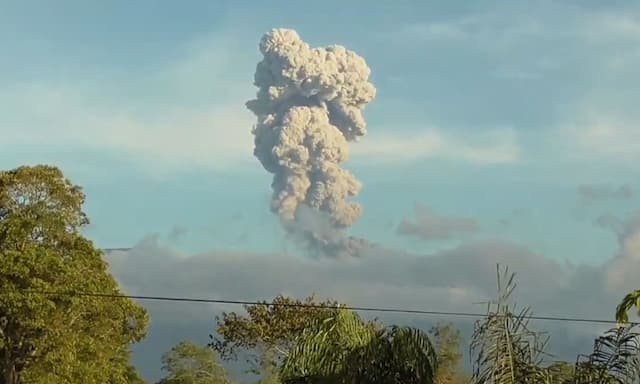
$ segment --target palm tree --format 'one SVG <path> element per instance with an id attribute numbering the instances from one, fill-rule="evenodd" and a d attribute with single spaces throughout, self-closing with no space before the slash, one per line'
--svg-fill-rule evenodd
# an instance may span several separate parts
<path id="1" fill-rule="evenodd" d="M 614 327 L 606 332 L 595 340 L 593 352 L 587 356 L 579 356 L 576 365 L 576 382 L 582 384 L 600 383 L 605 384 L 611 383 L 616 384 L 630 384 L 636 382 L 640 377 L 640 347 L 639 334 L 635 329 L 635 325 Z"/>
<path id="2" fill-rule="evenodd" d="M 513 306 L 509 304 L 509 298 L 515 287 L 515 274 L 509 275 L 507 267 L 502 275 L 498 265 L 498 293 L 497 300 L 489 304 L 487 316 L 476 323 L 470 349 L 471 355 L 475 357 L 472 383 L 477 384 L 534 384 L 634 384 L 640 377 L 640 334 L 634 330 L 635 325 L 618 326 L 609 330 L 595 340 L 593 352 L 586 356 L 579 356 L 575 364 L 564 362 L 555 362 L 549 365 L 543 364 L 544 351 L 548 338 L 542 338 L 540 333 L 529 330 L 528 323 L 532 313 L 527 307 L 516 314 Z"/>
<path id="3" fill-rule="evenodd" d="M 305 330 L 285 359 L 280 374 L 283 384 L 314 383 L 350 384 L 355 383 L 390 384 L 400 383 L 413 384 L 432 384 L 437 367 L 437 360 L 435 350 L 428 337 L 423 331 L 409 327 L 383 327 L 376 323 L 364 323 L 356 313 L 346 310 L 340 310 L 336 315 L 317 321 Z"/>
<path id="4" fill-rule="evenodd" d="M 542 334 L 529 329 L 528 324 L 531 313 L 529 308 L 525 308 L 516 314 L 515 309 L 509 302 L 510 297 L 516 286 L 515 281 L 515 274 L 509 275 L 507 267 L 501 277 L 498 265 L 497 278 L 497 300 L 488 303 L 487 314 L 485 318 L 476 322 L 470 348 L 470 355 L 474 357 L 472 383 L 477 384 L 515 384 L 544 382 L 547 373 L 540 368 L 545 346 L 548 338 L 541 338 Z"/>

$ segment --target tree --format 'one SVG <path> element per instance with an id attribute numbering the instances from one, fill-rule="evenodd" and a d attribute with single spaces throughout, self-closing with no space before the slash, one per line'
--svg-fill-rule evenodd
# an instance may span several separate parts
<path id="1" fill-rule="evenodd" d="M 437 368 L 437 358 L 435 350 L 428 337 L 423 331 L 409 327 L 386 327 L 373 323 L 365 323 L 353 312 L 342 309 L 335 316 L 322 320 L 316 320 L 314 324 L 307 328 L 298 339 L 296 344 L 285 359 L 281 369 L 281 380 L 287 384 L 310 383 L 338 383 L 343 384 L 370 383 L 375 384 L 416 383 L 433 384 Z"/>
<path id="2" fill-rule="evenodd" d="M 463 374 L 461 345 L 462 341 L 462 336 L 459 329 L 457 329 L 450 323 L 445 324 L 437 324 L 431 328 L 430 333 L 432 337 L 437 354 L 438 366 L 438 370 L 434 380 L 435 384 L 458 384 L 467 383 L 470 379 Z"/>
<path id="3" fill-rule="evenodd" d="M 254 372 L 260 377 L 256 384 L 280 384 L 280 379 L 278 370 L 278 366 L 274 362 L 278 361 L 275 350 L 271 349 L 266 349 L 264 356 L 260 360 L 259 366 Z"/>
<path id="4" fill-rule="evenodd" d="M 136 369 L 132 364 L 128 364 L 126 370 L 124 377 L 124 382 L 128 384 L 146 384 L 146 381 L 141 378 L 138 373 Z"/>
<path id="5" fill-rule="evenodd" d="M 205 347 L 204 348 L 192 343 L 182 342 L 175 346 L 168 352 L 162 356 L 163 370 L 167 371 L 167 376 L 160 381 L 159 384 L 229 384 L 230 381 L 225 370 L 219 362 L 215 353 L 211 348 Z"/>
<path id="6" fill-rule="evenodd" d="M 323 319 L 335 313 L 339 303 L 331 300 L 317 301 L 314 295 L 301 300 L 279 295 L 270 302 L 263 301 L 258 304 L 245 306 L 247 317 L 234 312 L 224 313 L 216 319 L 218 336 L 209 336 L 213 339 L 210 345 L 220 354 L 221 358 L 227 360 L 236 358 L 239 350 L 251 353 L 249 360 L 253 368 L 251 372 L 273 374 L 295 340 L 303 331 L 306 327 L 318 319 Z"/>
<path id="7" fill-rule="evenodd" d="M 89 221 L 82 209 L 85 197 L 80 187 L 74 185 L 55 167 L 39 165 L 0 172 L 0 384 L 35 383 L 98 383 L 125 384 L 130 376 L 129 351 L 130 345 L 144 337 L 148 318 L 145 310 L 129 299 L 79 296 L 78 291 L 110 295 L 120 295 L 117 283 L 109 273 L 100 251 L 79 232 Z"/>

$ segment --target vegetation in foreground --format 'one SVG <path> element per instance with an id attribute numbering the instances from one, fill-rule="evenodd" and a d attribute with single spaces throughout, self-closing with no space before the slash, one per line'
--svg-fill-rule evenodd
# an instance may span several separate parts
<path id="1" fill-rule="evenodd" d="M 476 322 L 469 349 L 474 371 L 467 376 L 462 369 L 461 333 L 450 324 L 438 324 L 427 333 L 419 329 L 366 320 L 333 300 L 319 301 L 312 296 L 302 300 L 278 295 L 273 301 L 244 307 L 246 313 L 225 313 L 217 319 L 216 334 L 205 347 L 183 341 L 164 354 L 162 360 L 165 376 L 158 384 L 226 384 L 232 382 L 221 362 L 246 356 L 250 367 L 260 384 L 334 383 L 339 384 L 363 383 L 482 384 L 539 383 L 550 384 L 634 383 L 640 381 L 639 336 L 635 326 L 628 323 L 628 313 L 634 306 L 640 311 L 640 291 L 629 292 L 616 309 L 617 325 L 595 340 L 593 352 L 572 362 L 554 361 L 545 352 L 546 340 L 541 333 L 530 329 L 528 308 L 516 310 L 509 302 L 515 287 L 515 276 L 506 269 L 498 272 L 498 296 L 490 305 L 485 317 Z M 130 362 L 131 346 L 145 337 L 148 320 L 147 312 L 130 299 L 78 296 L 77 291 L 118 296 L 121 292 L 100 251 L 79 232 L 89 221 L 82 209 L 85 198 L 80 187 L 72 184 L 56 167 L 41 165 L 0 172 L 0 384 L 135 384 L 144 383 Z"/>

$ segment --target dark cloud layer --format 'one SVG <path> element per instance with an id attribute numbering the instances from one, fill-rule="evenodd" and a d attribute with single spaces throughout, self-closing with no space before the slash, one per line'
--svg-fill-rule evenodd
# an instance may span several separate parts
<path id="1" fill-rule="evenodd" d="M 496 280 L 496 264 L 509 265 L 510 269 L 518 274 L 518 287 L 514 297 L 517 304 L 531 306 L 536 314 L 541 315 L 612 319 L 615 306 L 624 293 L 635 287 L 640 268 L 636 259 L 640 253 L 640 216 L 635 216 L 625 222 L 618 233 L 620 247 L 612 259 L 601 266 L 574 265 L 545 258 L 517 245 L 497 240 L 465 243 L 453 249 L 429 255 L 375 254 L 359 259 L 312 259 L 287 255 L 217 251 L 187 256 L 160 246 L 154 237 L 147 238 L 128 252 L 112 252 L 108 256 L 112 271 L 128 293 L 142 295 L 184 296 L 215 299 L 238 299 L 245 300 L 268 299 L 280 293 L 299 297 L 315 293 L 322 297 L 335 298 L 351 305 L 418 309 L 438 311 L 483 312 L 486 306 L 478 304 L 494 297 Z M 150 378 L 159 376 L 160 354 L 180 339 L 190 339 L 205 343 L 213 329 L 213 316 L 223 310 L 242 310 L 238 306 L 163 302 L 144 302 L 152 317 L 151 328 L 147 340 L 136 347 L 136 359 L 144 374 Z M 587 353 L 596 335 L 607 326 L 563 322 L 537 321 L 533 324 L 539 329 L 550 332 L 551 337 L 550 351 L 565 359 L 574 359 L 577 353 Z M 454 321 L 468 337 L 472 329 L 473 319 L 461 318 L 369 313 L 388 322 L 413 325 L 426 328 L 440 320 Z"/>

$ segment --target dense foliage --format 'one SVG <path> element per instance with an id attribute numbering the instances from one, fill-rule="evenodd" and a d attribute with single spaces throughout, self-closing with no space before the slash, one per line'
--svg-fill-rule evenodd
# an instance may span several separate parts
<path id="1" fill-rule="evenodd" d="M 80 188 L 70 183 L 58 168 L 45 166 L 19 168 L 0 173 L 0 384 L 30 383 L 98 383 L 123 384 L 135 379 L 129 360 L 129 346 L 144 336 L 147 323 L 146 311 L 128 299 L 109 300 L 74 295 L 74 292 L 119 294 L 118 285 L 109 272 L 100 252 L 79 231 L 89 221 L 81 208 L 85 198 Z"/>
<path id="2" fill-rule="evenodd" d="M 335 313 L 339 303 L 331 300 L 319 301 L 312 295 L 302 300 L 279 295 L 270 302 L 264 301 L 254 305 L 245 305 L 246 316 L 234 312 L 224 313 L 217 318 L 217 335 L 211 335 L 212 340 L 211 345 L 220 355 L 225 360 L 236 358 L 239 351 L 249 355 L 248 361 L 252 364 L 253 373 L 276 374 L 275 368 L 282 360 L 297 338 L 308 325 L 319 319 L 323 319 Z"/>
<path id="3" fill-rule="evenodd" d="M 462 364 L 463 353 L 462 348 L 462 343 L 463 339 L 460 330 L 456 328 L 450 323 L 446 324 L 437 324 L 431 328 L 430 332 L 437 355 L 438 367 L 434 380 L 435 384 L 464 384 L 468 383 L 470 379 L 464 371 Z"/>
<path id="4" fill-rule="evenodd" d="M 229 384 L 230 381 L 225 370 L 219 362 L 215 353 L 212 349 L 205 347 L 201 347 L 195 344 L 186 342 L 181 342 L 163 355 L 162 359 L 163 369 L 167 372 L 167 376 L 161 380 L 158 384 Z"/>

